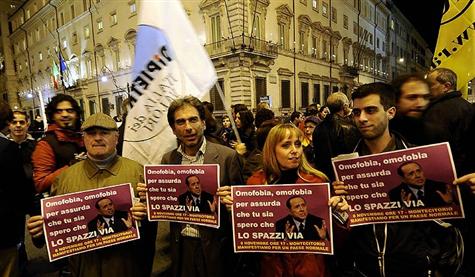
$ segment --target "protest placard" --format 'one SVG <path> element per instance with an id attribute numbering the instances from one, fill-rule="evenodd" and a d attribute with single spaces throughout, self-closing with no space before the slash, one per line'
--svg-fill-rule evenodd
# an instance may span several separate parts
<path id="1" fill-rule="evenodd" d="M 137 223 L 132 218 L 130 211 L 132 206 L 133 192 L 130 183 L 107 187 L 41 199 L 41 211 L 44 221 L 44 229 L 49 260 L 52 261 L 69 256 L 134 240 L 140 238 Z"/>
<path id="2" fill-rule="evenodd" d="M 219 228 L 219 219 L 220 207 L 218 198 L 216 192 L 219 185 L 219 165 L 215 164 L 209 164 L 205 165 L 149 165 L 145 166 L 145 176 L 147 187 L 147 191 L 146 195 L 148 211 L 148 217 L 150 221 L 159 220 L 186 223 L 190 223 L 217 228 Z"/>
<path id="3" fill-rule="evenodd" d="M 342 160 L 334 160 L 333 165 L 337 179 L 344 182 L 348 187 L 348 194 L 346 198 L 350 206 L 349 215 L 350 226 L 374 223 L 420 221 L 435 219 L 464 218 L 464 213 L 459 188 L 451 184 L 456 176 L 450 149 L 448 142 L 430 145 Z"/>
<path id="4" fill-rule="evenodd" d="M 329 196 L 329 184 L 293 184 L 291 185 L 258 185 L 232 186 L 233 205 L 232 214 L 233 224 L 234 252 L 300 253 L 310 253 L 333 254 L 332 220 L 328 204 Z"/>

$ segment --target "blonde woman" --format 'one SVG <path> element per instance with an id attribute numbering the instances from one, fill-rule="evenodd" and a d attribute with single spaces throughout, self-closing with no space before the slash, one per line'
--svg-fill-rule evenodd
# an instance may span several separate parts
<path id="1" fill-rule="evenodd" d="M 304 136 L 301 130 L 292 124 L 281 124 L 272 128 L 267 137 L 263 149 L 263 158 L 264 164 L 263 169 L 255 172 L 247 181 L 248 184 L 282 184 L 305 183 L 314 183 L 329 182 L 325 174 L 311 167 L 307 160 L 303 154 L 303 144 Z"/>
<path id="2" fill-rule="evenodd" d="M 321 172 L 310 166 L 303 153 L 302 141 L 304 136 L 301 130 L 291 124 L 281 124 L 272 128 L 266 140 L 263 150 L 263 169 L 257 171 L 246 181 L 249 185 L 319 183 L 328 182 L 328 178 Z M 284 276 L 307 277 L 325 277 L 329 276 L 329 270 L 327 266 L 323 255 L 311 254 L 263 254 L 261 260 L 261 269 L 260 276 L 265 277 L 280 277 Z M 348 206 L 345 200 L 338 196 L 330 197 L 329 204 L 330 206 L 340 212 L 347 210 Z M 221 197 L 221 202 L 232 207 L 232 198 L 230 194 L 230 187 L 223 187 L 217 192 Z"/>

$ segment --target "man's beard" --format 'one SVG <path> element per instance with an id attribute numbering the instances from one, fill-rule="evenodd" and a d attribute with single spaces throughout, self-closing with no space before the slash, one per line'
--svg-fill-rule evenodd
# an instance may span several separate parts
<path id="1" fill-rule="evenodd" d="M 69 123 L 65 123 L 63 126 L 63 129 L 74 130 L 75 130 L 75 122 L 67 122 Z"/>

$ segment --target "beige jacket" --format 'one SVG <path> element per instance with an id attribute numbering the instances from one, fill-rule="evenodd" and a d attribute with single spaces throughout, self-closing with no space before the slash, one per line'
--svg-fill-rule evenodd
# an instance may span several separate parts
<path id="1" fill-rule="evenodd" d="M 156 236 L 156 224 L 149 223 L 144 220 L 140 229 L 141 239 L 136 241 L 121 244 L 76 255 L 69 258 L 71 269 L 73 276 L 82 276 L 86 277 L 101 276 L 149 276 L 153 259 L 154 247 L 154 233 Z M 53 182 L 51 193 L 53 195 L 59 195 L 93 189 L 126 183 L 131 183 L 136 193 L 136 186 L 138 182 L 144 182 L 144 173 L 142 165 L 134 161 L 123 157 L 117 156 L 109 168 L 105 169 L 99 169 L 92 161 L 88 159 L 75 164 L 60 174 L 58 178 Z"/>

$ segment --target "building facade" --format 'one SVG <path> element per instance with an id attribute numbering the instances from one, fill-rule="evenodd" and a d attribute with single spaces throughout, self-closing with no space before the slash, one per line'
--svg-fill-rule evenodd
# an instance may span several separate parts
<path id="1" fill-rule="evenodd" d="M 427 70 L 432 56 L 425 42 L 409 22 L 389 0 L 296 0 L 292 1 L 248 0 L 184 0 L 183 5 L 199 37 L 209 54 L 218 74 L 218 83 L 224 91 L 226 105 L 221 101 L 216 88 L 212 89 L 207 97 L 214 105 L 218 113 L 233 103 L 244 103 L 252 108 L 263 99 L 268 99 L 277 113 L 303 109 L 311 103 L 324 103 L 327 96 L 334 91 L 342 91 L 348 94 L 359 84 L 377 81 L 385 82 L 402 73 Z M 58 92 L 74 95 L 87 116 L 100 110 L 113 116 L 122 114 L 122 101 L 127 97 L 135 51 L 137 12 L 140 8 L 140 1 L 84 0 L 28 0 L 0 12 L 2 69 L 0 80 L 0 94 L 12 104 L 30 111 L 32 115 L 40 110 L 40 103 L 46 103 Z"/>

